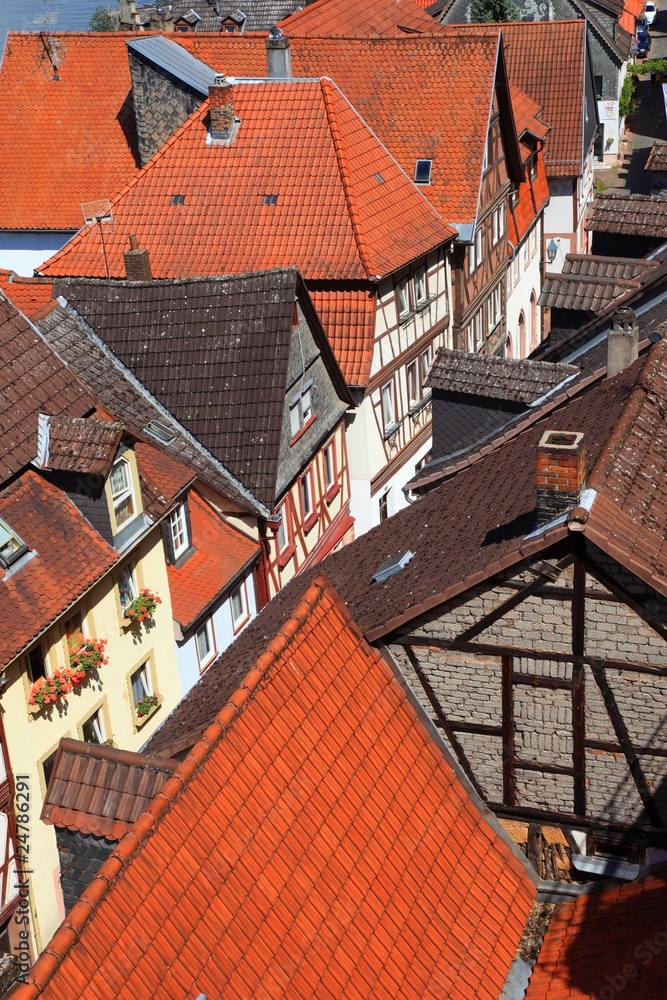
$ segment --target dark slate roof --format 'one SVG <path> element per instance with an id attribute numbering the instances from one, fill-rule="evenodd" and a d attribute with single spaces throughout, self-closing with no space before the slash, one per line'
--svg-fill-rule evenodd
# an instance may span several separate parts
<path id="1" fill-rule="evenodd" d="M 663 141 L 657 141 L 653 146 L 650 152 L 645 169 L 660 172 L 667 172 L 667 142 Z"/>
<path id="2" fill-rule="evenodd" d="M 81 416 L 95 409 L 95 400 L 76 375 L 74 371 L 61 361 L 44 339 L 0 291 L 0 354 L 2 361 L 0 368 L 0 482 L 7 480 L 35 459 L 37 452 L 37 436 L 39 413 Z"/>
<path id="3" fill-rule="evenodd" d="M 637 194 L 604 193 L 596 197 L 591 218 L 587 224 L 588 229 L 595 232 L 605 232 L 626 235 L 645 236 L 658 239 L 667 238 L 667 198 Z"/>
<path id="4" fill-rule="evenodd" d="M 40 468 L 99 475 L 104 478 L 108 475 L 122 436 L 122 424 L 105 420 L 70 417 L 62 414 L 54 417 L 41 414 L 38 438 L 38 464 Z"/>
<path id="5" fill-rule="evenodd" d="M 429 374 L 426 384 L 432 388 L 531 404 L 563 382 L 577 374 L 579 369 L 573 366 L 481 355 L 456 350 L 440 349 Z"/>
<path id="6" fill-rule="evenodd" d="M 563 270 L 560 275 L 546 275 L 539 301 L 539 306 L 572 310 L 597 312 L 605 308 L 629 290 L 640 287 L 647 274 L 660 266 L 657 262 L 640 259 L 568 254 L 565 259 Z"/>
<path id="7" fill-rule="evenodd" d="M 295 268 L 218 278 L 140 283 L 72 280 L 56 287 L 145 387 L 215 456 L 268 508 L 277 500 L 280 442 L 283 423 L 295 298 L 301 281 Z M 319 345 L 326 360 L 336 368 L 324 335 L 320 328 Z"/>
<path id="8" fill-rule="evenodd" d="M 98 746 L 63 737 L 59 746 L 41 815 L 44 822 L 82 833 L 119 841 L 160 790 L 177 766 L 178 762 L 167 758 L 140 754 L 105 746 Z"/>
<path id="9" fill-rule="evenodd" d="M 209 86 L 215 81 L 215 71 L 188 52 L 183 47 L 161 35 L 155 35 L 128 41 L 127 45 L 129 49 L 144 57 L 182 82 L 204 98 L 208 97 Z"/>
<path id="10" fill-rule="evenodd" d="M 241 30 L 250 32 L 257 31 L 266 31 L 305 4 L 303 0 L 216 0 L 175 0 L 171 12 L 172 22 L 194 10 L 200 19 L 195 23 L 195 32 L 220 32 L 224 18 L 229 17 L 239 24 L 239 15 L 244 15 Z"/>
<path id="11" fill-rule="evenodd" d="M 534 534 L 536 514 L 535 456 L 537 445 L 545 429 L 585 431 L 587 475 L 591 473 L 618 423 L 647 362 L 645 356 L 613 379 L 600 378 L 556 409 L 547 408 L 546 416 L 538 412 L 523 430 L 471 456 L 463 468 L 436 488 L 319 564 L 315 570 L 301 574 L 275 597 L 183 699 L 148 742 L 151 752 L 177 752 L 198 737 L 244 676 L 269 638 L 279 631 L 314 572 L 324 572 L 343 599 L 355 621 L 372 642 L 408 621 L 568 535 L 568 528 L 562 523 Z M 402 571 L 378 584 L 371 582 L 380 564 L 408 550 L 414 554 Z M 655 346 L 660 364 L 667 369 L 667 344 Z"/>
<path id="12" fill-rule="evenodd" d="M 94 335 L 90 328 L 70 309 L 54 303 L 47 313 L 35 321 L 45 339 L 94 392 L 102 403 L 111 413 L 122 415 L 124 425 L 135 435 L 148 441 L 155 440 L 145 428 L 153 420 L 165 425 L 174 436 L 172 442 L 159 444 L 162 451 L 192 470 L 214 490 L 242 509 L 257 514 L 268 514 L 267 510 L 211 455 L 206 452 L 171 415 L 162 408 L 112 353 Z"/>

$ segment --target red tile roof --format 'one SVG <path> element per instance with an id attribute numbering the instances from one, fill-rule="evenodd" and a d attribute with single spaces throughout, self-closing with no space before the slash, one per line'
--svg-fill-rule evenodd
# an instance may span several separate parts
<path id="1" fill-rule="evenodd" d="M 353 386 L 363 386 L 367 384 L 373 356 L 377 299 L 372 286 L 358 287 L 344 287 L 339 283 L 309 285 L 309 292 L 326 333 L 329 342 L 348 385 Z"/>
<path id="2" fill-rule="evenodd" d="M 176 1000 L 202 992 L 211 1000 L 288 996 L 356 999 L 441 997 L 497 1000 L 537 890 L 523 864 L 470 797 L 388 664 L 361 639 L 344 606 L 320 576 L 261 655 L 215 721 L 96 875 L 12 1000 L 70 1000 L 94 994 L 105 999 Z"/>
<path id="3" fill-rule="evenodd" d="M 173 615 L 184 630 L 188 629 L 209 606 L 260 553 L 260 545 L 229 525 L 193 490 L 188 494 L 188 502 L 193 545 L 196 551 L 180 566 L 168 565 L 168 573 Z"/>
<path id="4" fill-rule="evenodd" d="M 134 448 L 140 473 L 168 500 L 174 500 L 196 477 L 195 472 L 179 461 L 167 454 L 159 448 L 145 442 L 137 441 Z"/>
<path id="5" fill-rule="evenodd" d="M 0 664 L 7 664 L 34 638 L 58 617 L 117 562 L 117 553 L 105 542 L 68 498 L 58 489 L 30 470 L 0 493 L 0 515 L 28 546 L 34 556 L 0 580 L 0 617 L 4 623 L 0 636 Z"/>
<path id="6" fill-rule="evenodd" d="M 44 339 L 0 292 L 0 351 L 2 358 L 0 369 L 0 482 L 5 481 L 35 459 L 37 454 L 37 431 L 39 414 L 82 416 L 95 408 L 95 400 L 72 370 L 62 362 Z"/>
<path id="7" fill-rule="evenodd" d="M 317 0 L 279 22 L 279 26 L 286 37 L 326 37 L 361 38 L 403 36 L 416 33 L 430 35 L 444 34 L 447 30 L 412 0 L 370 0 L 361 6 L 356 0 Z"/>
<path id="8" fill-rule="evenodd" d="M 124 34 L 9 33 L 0 74 L 0 105 L 3 109 L 3 127 L 0 133 L 0 155 L 5 181 L 0 187 L 0 229 L 35 229 L 78 230 L 83 222 L 81 204 L 115 196 L 138 171 L 133 148 L 136 140 L 127 51 Z"/>
<path id="9" fill-rule="evenodd" d="M 626 0 L 619 22 L 621 27 L 634 36 L 638 20 L 642 17 L 645 5 L 645 0 Z"/>
<path id="10" fill-rule="evenodd" d="M 581 172 L 583 159 L 584 99 L 585 90 L 584 79 L 586 52 L 586 22 L 584 18 L 570 21 L 544 21 L 503 23 L 502 32 L 510 81 L 531 97 L 542 109 L 542 117 L 553 129 L 546 141 L 545 159 L 548 176 L 574 176 Z"/>
<path id="11" fill-rule="evenodd" d="M 159 791 L 178 765 L 177 761 L 152 755 L 145 755 L 64 738 L 60 742 L 40 819 L 46 823 L 112 840 L 120 840 Z"/>
<path id="12" fill-rule="evenodd" d="M 627 996 L 633 1000 L 665 1000 L 665 926 L 667 910 L 667 875 L 663 874 L 604 889 L 599 887 L 558 908 L 551 921 L 526 993 L 526 1000 L 595 1000 Z"/>
<path id="13" fill-rule="evenodd" d="M 181 277 L 243 272 L 297 265 L 305 278 L 367 279 L 390 273 L 454 235 L 385 150 L 335 85 L 326 79 L 309 81 L 267 81 L 234 85 L 235 114 L 243 121 L 231 148 L 207 144 L 208 101 L 184 125 L 113 204 L 113 220 L 104 237 L 110 276 L 124 277 L 123 253 L 128 247 L 130 234 L 137 234 L 140 245 L 150 251 L 153 277 Z M 77 236 L 41 269 L 47 274 L 104 276 L 105 269 L 97 226 Z M 174 191 L 184 196 L 184 204 L 172 205 Z M 265 204 L 265 194 L 277 194 L 277 204 Z"/>
<path id="14" fill-rule="evenodd" d="M 53 282 L 45 278 L 32 278 L 20 277 L 10 270 L 0 269 L 0 288 L 16 307 L 26 316 L 30 318 L 50 304 L 52 299 Z"/>

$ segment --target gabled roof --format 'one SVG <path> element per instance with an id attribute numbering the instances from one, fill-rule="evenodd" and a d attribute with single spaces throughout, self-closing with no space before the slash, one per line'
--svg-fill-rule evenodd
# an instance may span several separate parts
<path id="1" fill-rule="evenodd" d="M 648 159 L 646 163 L 645 169 L 662 172 L 667 172 L 667 141 L 660 140 L 655 142 L 650 151 Z"/>
<path id="2" fill-rule="evenodd" d="M 123 430 L 121 423 L 98 419 L 86 419 L 62 414 L 55 416 L 39 414 L 37 466 L 44 469 L 84 473 L 107 477 L 120 443 Z"/>
<path id="3" fill-rule="evenodd" d="M 127 996 L 174 1000 L 198 994 L 244 999 L 275 994 L 325 1000 L 444 996 L 497 1000 L 537 891 L 533 879 L 497 827 L 462 783 L 435 731 L 424 720 L 389 665 L 361 639 L 341 600 L 320 575 L 304 593 L 280 632 L 272 635 L 206 733 L 102 867 L 15 995 L 13 1000 Z"/>
<path id="4" fill-rule="evenodd" d="M 260 545 L 226 523 L 193 489 L 188 496 L 192 544 L 195 550 L 181 566 L 167 565 L 173 617 L 185 632 L 210 605 L 260 554 Z"/>
<path id="5" fill-rule="evenodd" d="M 31 318 L 51 302 L 53 282 L 49 279 L 38 277 L 23 277 L 8 269 L 0 269 L 0 288 L 6 296 L 26 317 Z"/>
<path id="6" fill-rule="evenodd" d="M 614 192 L 610 193 L 606 192 L 595 197 L 592 214 L 586 228 L 594 232 L 604 232 L 624 235 L 643 236 L 659 239 L 667 238 L 667 199 L 660 196 Z"/>
<path id="7" fill-rule="evenodd" d="M 578 373 L 579 369 L 570 365 L 480 355 L 462 351 L 441 349 L 438 354 L 430 371 L 426 384 L 435 389 L 484 396 L 516 402 L 531 404 Z"/>
<path id="8" fill-rule="evenodd" d="M 102 253 L 98 225 L 81 233 L 40 269 L 51 275 L 106 277 L 105 259 L 110 277 L 124 277 L 123 255 L 132 233 L 149 252 L 154 278 L 167 278 L 234 273 L 296 265 L 306 279 L 373 279 L 391 272 L 455 236 L 375 137 L 338 88 L 327 79 L 238 82 L 234 85 L 234 111 L 242 123 L 232 147 L 208 143 L 208 102 L 195 112 L 112 204 L 113 220 L 104 234 L 105 258 Z M 175 192 L 184 200 L 172 204 Z M 267 201 L 267 195 L 277 195 L 277 202 Z"/>
<path id="9" fill-rule="evenodd" d="M 639 289 L 649 274 L 660 266 L 658 262 L 634 258 L 620 258 L 591 255 L 566 254 L 562 272 L 557 275 L 548 275 L 545 279 L 538 304 L 543 307 L 599 312 L 631 289 Z"/>
<path id="10" fill-rule="evenodd" d="M 623 996 L 624 991 L 635 1000 L 662 1000 L 665 994 L 664 930 L 667 907 L 667 875 L 663 871 L 626 884 L 593 886 L 574 900 L 558 907 L 549 926 L 525 995 L 526 1000 L 560 1000 L 565 997 L 592 1000 L 605 996 L 612 998 Z"/>
<path id="11" fill-rule="evenodd" d="M 277 500 L 281 433 L 283 427 L 295 299 L 307 296 L 295 268 L 193 281 L 147 283 L 83 281 L 57 285 L 73 307 L 148 390 L 268 508 Z M 325 337 L 313 314 L 312 323 L 315 339 L 340 397 L 340 413 L 351 402 Z"/>
<path id="12" fill-rule="evenodd" d="M 402 36 L 412 34 L 436 35 L 445 33 L 445 29 L 412 0 L 372 0 L 361 6 L 354 0 L 316 0 L 278 23 L 284 35 L 291 39 L 298 37 L 341 37 L 345 38 L 358 37 L 362 38 Z"/>
<path id="13" fill-rule="evenodd" d="M 30 551 L 24 563 L 11 566 L 9 572 L 0 575 L 0 615 L 4 624 L 0 634 L 0 664 L 5 665 L 64 612 L 117 562 L 117 553 L 100 536 L 63 492 L 30 470 L 0 493 L 0 515 L 28 546 Z"/>
<path id="14" fill-rule="evenodd" d="M 3 364 L 0 368 L 0 483 L 8 479 L 36 458 L 38 447 L 38 422 L 40 412 L 54 415 L 81 416 L 94 410 L 96 402 L 71 368 L 64 364 L 39 333 L 0 291 L 0 346 Z"/>
<path id="15" fill-rule="evenodd" d="M 63 737 L 59 745 L 40 818 L 43 822 L 78 832 L 117 841 L 121 839 L 159 791 L 178 765 L 177 761 L 162 757 L 138 754 L 106 746 L 99 746 Z"/>
<path id="16" fill-rule="evenodd" d="M 546 141 L 545 163 L 548 176 L 575 176 L 581 174 L 584 151 L 585 84 L 586 62 L 586 19 L 568 21 L 543 21 L 503 23 L 502 29 L 509 79 L 518 87 L 532 98 L 542 109 L 543 118 L 552 128 Z"/>

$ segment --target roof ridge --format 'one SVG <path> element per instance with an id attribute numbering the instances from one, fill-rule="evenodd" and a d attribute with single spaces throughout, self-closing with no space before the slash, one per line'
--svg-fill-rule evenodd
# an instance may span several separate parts
<path id="1" fill-rule="evenodd" d="M 286 648 L 316 610 L 327 592 L 337 593 L 323 573 L 318 573 L 297 606 L 265 648 L 216 717 L 118 844 L 96 873 L 14 994 L 16 1000 L 33 1000 L 42 993 L 57 968 L 74 946 L 99 905 L 145 843 L 152 835 L 161 818 L 173 805 L 216 746 L 220 743 Z M 349 623 L 354 623 L 339 597 L 341 609 Z"/>
<path id="2" fill-rule="evenodd" d="M 134 767 L 151 767 L 172 772 L 178 767 L 179 761 L 162 755 L 129 751 L 109 746 L 92 744 L 67 737 L 62 737 L 58 748 L 61 752 L 81 756 L 90 757 L 111 763 Z"/>

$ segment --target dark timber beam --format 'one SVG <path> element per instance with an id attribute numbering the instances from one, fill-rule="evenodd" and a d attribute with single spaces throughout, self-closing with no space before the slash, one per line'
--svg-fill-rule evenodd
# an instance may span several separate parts
<path id="1" fill-rule="evenodd" d="M 585 744 L 587 749 L 591 749 L 616 754 L 623 754 L 622 746 L 611 742 L 591 739 L 586 739 Z M 639 756 L 653 756 L 661 758 L 667 758 L 667 749 L 654 747 L 640 747 L 634 746 L 634 752 Z"/>
<path id="2" fill-rule="evenodd" d="M 502 656 L 502 761 L 503 775 L 503 799 L 506 805 L 515 806 L 517 802 L 514 762 L 515 754 L 514 731 L 513 692 L 513 660 L 511 656 Z"/>
<path id="3" fill-rule="evenodd" d="M 559 689 L 568 691 L 572 689 L 572 683 L 570 680 L 525 673 L 512 673 L 512 680 L 514 684 L 519 685 L 556 690 Z"/>
<path id="4" fill-rule="evenodd" d="M 548 774 L 552 774 L 563 775 L 573 777 L 575 768 L 558 765 L 517 759 L 513 762 L 516 769 L 532 771 Z"/>
<path id="5" fill-rule="evenodd" d="M 667 846 L 667 831 L 650 827 L 644 824 L 634 824 L 610 823 L 585 816 L 543 809 L 519 806 L 515 807 L 506 806 L 501 803 L 487 802 L 488 807 L 499 817 L 523 820 L 528 822 L 533 820 L 551 825 L 575 829 L 586 829 L 599 836 L 614 834 L 627 835 L 629 840 L 633 841 L 640 837 L 645 837 L 646 841 L 655 846 Z"/>

